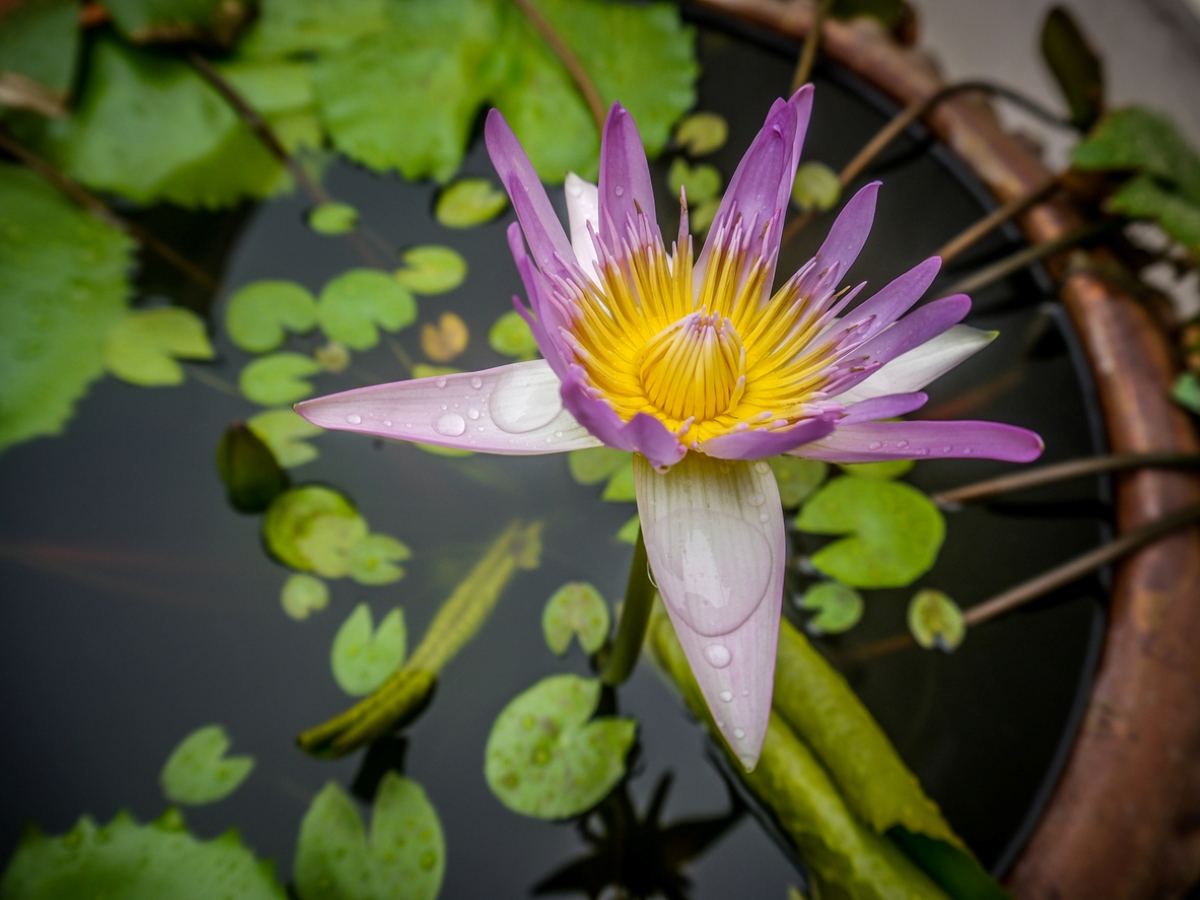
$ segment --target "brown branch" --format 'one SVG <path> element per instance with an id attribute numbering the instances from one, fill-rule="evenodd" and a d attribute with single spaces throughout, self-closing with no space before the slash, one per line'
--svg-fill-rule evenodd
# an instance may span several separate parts
<path id="1" fill-rule="evenodd" d="M 1008 220 L 1023 213 L 1050 195 L 1059 186 L 1061 175 L 1049 179 L 1041 185 L 1022 195 L 1013 198 L 967 228 L 940 248 L 934 255 L 941 257 L 943 265 L 955 257 Z"/>
<path id="2" fill-rule="evenodd" d="M 823 24 L 832 6 L 833 0 L 818 0 L 815 10 L 812 24 L 806 34 L 797 66 L 795 70 L 788 95 L 794 94 L 809 80 L 815 63 L 817 52 L 819 48 Z"/>
<path id="3" fill-rule="evenodd" d="M 595 84 L 574 52 L 532 0 L 512 0 L 513 5 L 521 12 L 547 43 L 569 74 L 588 106 L 599 133 L 603 134 L 606 117 L 606 110 L 604 102 Z"/>

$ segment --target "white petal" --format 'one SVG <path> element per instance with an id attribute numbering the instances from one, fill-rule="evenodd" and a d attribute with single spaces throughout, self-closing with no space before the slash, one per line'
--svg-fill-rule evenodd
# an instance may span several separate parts
<path id="1" fill-rule="evenodd" d="M 360 432 L 386 437 L 506 455 L 527 455 L 559 452 L 601 445 L 562 405 L 559 380 L 544 360 L 532 360 L 478 372 L 468 372 L 371 386 L 298 403 L 295 410 L 311 422 L 325 428 Z"/>
<path id="2" fill-rule="evenodd" d="M 985 331 L 964 325 L 955 325 L 936 337 L 890 361 L 869 377 L 848 390 L 836 396 L 836 400 L 846 405 L 864 400 L 896 393 L 908 393 L 918 391 L 986 346 L 997 336 L 998 332 Z"/>
<path id="3" fill-rule="evenodd" d="M 665 606 L 714 719 L 732 749 L 747 768 L 752 770 L 760 753 L 770 713 L 786 551 L 782 511 L 774 475 L 765 462 L 725 461 L 691 453 L 664 474 L 657 473 L 641 455 L 634 456 L 638 507 L 650 565 Z"/>
<path id="4" fill-rule="evenodd" d="M 587 227 L 589 223 L 598 235 L 600 231 L 598 189 L 596 185 L 588 182 L 570 171 L 566 177 L 564 186 L 569 219 L 571 243 L 577 260 L 586 275 L 594 277 L 594 267 L 597 257 L 596 251 Z"/>

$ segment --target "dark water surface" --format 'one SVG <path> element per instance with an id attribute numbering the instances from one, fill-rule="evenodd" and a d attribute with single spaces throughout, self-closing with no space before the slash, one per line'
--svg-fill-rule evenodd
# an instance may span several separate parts
<path id="1" fill-rule="evenodd" d="M 234 738 L 233 752 L 255 755 L 257 770 L 230 799 L 186 812 L 193 829 L 208 837 L 232 826 L 288 876 L 301 815 L 326 780 L 351 783 L 360 759 L 318 762 L 297 751 L 292 737 L 348 705 L 328 670 L 332 636 L 356 603 L 367 600 L 377 617 L 402 604 L 412 645 L 463 572 L 513 517 L 546 521 L 542 567 L 517 576 L 479 637 L 446 667 L 432 708 L 409 731 L 406 773 L 421 782 L 441 816 L 449 851 L 444 898 L 515 897 L 586 849 L 574 828 L 512 815 L 493 798 L 483 778 L 483 750 L 493 719 L 512 697 L 547 674 L 588 671 L 577 647 L 563 663 L 546 649 L 539 624 L 543 602 L 566 580 L 592 580 L 610 600 L 622 592 L 631 549 L 613 539 L 633 506 L 607 503 L 570 479 L 565 457 L 449 459 L 347 433 L 319 436 L 320 459 L 293 471 L 294 482 L 328 482 L 349 494 L 374 530 L 394 534 L 414 549 L 406 579 L 382 589 L 332 581 L 330 608 L 299 624 L 283 615 L 277 597 L 287 574 L 260 546 L 259 519 L 229 509 L 212 458 L 227 423 L 258 410 L 193 378 L 180 388 L 145 390 L 108 380 L 97 383 L 63 437 L 31 441 L 0 456 L 0 589 L 4 597 L 0 638 L 4 739 L 0 746 L 0 856 L 7 856 L 27 818 L 58 834 L 85 811 L 104 821 L 125 807 L 145 821 L 164 808 L 157 773 L 176 742 L 201 724 L 222 722 Z M 1089 679 L 1104 591 L 1091 579 L 973 633 L 953 656 L 911 650 L 846 670 L 851 681 L 954 825 L 989 866 L 1006 862 L 1046 787 Z M 933 385 L 929 410 L 956 403 L 959 417 L 998 419 L 1037 429 L 1047 440 L 1046 462 L 1091 453 L 1094 447 L 1070 329 L 1040 309 L 1045 292 L 1028 273 L 980 293 L 969 324 L 1002 330 L 996 343 Z M 1100 485 L 1080 482 L 993 508 L 952 513 L 939 563 L 917 586 L 939 587 L 967 606 L 1094 545 L 1101 535 Z M 478 229 L 452 232 L 429 217 L 435 188 L 336 164 L 325 175 L 331 194 L 355 205 L 389 244 L 443 243 L 459 249 L 472 267 L 465 285 L 446 295 L 420 299 L 422 322 L 454 310 L 471 329 L 471 347 L 455 364 L 469 370 L 502 364 L 486 343 L 487 329 L 521 287 L 503 236 L 511 214 Z M 875 231 L 852 275 L 877 287 L 929 254 L 987 208 L 981 190 L 944 156 L 911 143 L 888 151 Z M 727 791 L 675 698 L 645 664 L 619 694 L 620 710 L 640 721 L 641 750 L 629 789 L 642 807 L 661 772 L 675 773 L 665 819 L 721 814 Z M 361 262 L 347 242 L 314 234 L 301 221 L 307 202 L 292 195 L 254 209 L 229 256 L 217 316 L 232 289 L 257 278 L 290 278 L 318 290 L 327 279 Z M 727 179 L 773 99 L 790 80 L 791 60 L 745 39 L 705 29 L 699 106 L 729 117 L 731 140 L 714 158 Z M 695 898 L 780 898 L 796 879 L 790 864 L 756 822 L 746 818 L 691 869 Z M 842 165 L 887 118 L 875 97 L 843 73 L 821 76 L 804 157 Z M 870 593 L 864 623 L 827 647 L 838 650 L 903 631 L 905 606 L 913 590 Z M 320 393 L 406 376 L 385 342 L 339 376 L 318 377 Z M 935 461 L 918 464 L 910 480 L 930 492 L 1012 468 L 984 461 Z M 826 215 L 787 249 L 779 271 L 789 273 L 814 251 L 832 219 Z M 247 360 L 217 329 L 217 374 L 231 383 Z M 492 174 L 481 140 L 474 143 L 465 173 Z M 975 261 L 1005 252 L 1007 240 L 997 236 L 970 254 Z M 674 227 L 662 164 L 658 169 L 664 231 Z M 396 338 L 418 360 L 417 327 Z M 198 248 L 213 237 L 207 226 L 193 237 Z"/>

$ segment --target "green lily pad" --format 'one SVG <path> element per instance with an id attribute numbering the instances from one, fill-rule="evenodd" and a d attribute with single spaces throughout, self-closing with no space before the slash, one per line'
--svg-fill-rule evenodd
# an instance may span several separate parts
<path id="1" fill-rule="evenodd" d="M 219 72 L 259 114 L 270 117 L 315 110 L 316 99 L 312 76 L 312 63 L 301 60 L 255 60 L 239 58 L 219 64 Z"/>
<path id="2" fill-rule="evenodd" d="M 267 510 L 262 525 L 264 542 L 274 557 L 291 568 L 303 571 L 314 571 L 317 567 L 304 550 L 312 545 L 312 530 L 326 518 L 340 519 L 350 523 L 343 531 L 361 531 L 358 540 L 366 534 L 366 524 L 347 498 L 333 489 L 315 485 L 291 488 L 276 497 Z M 345 554 L 348 559 L 350 548 L 345 548 Z"/>
<path id="3" fill-rule="evenodd" d="M 181 383 L 186 375 L 176 358 L 207 360 L 213 358 L 214 352 L 205 330 L 204 322 L 194 313 L 178 306 L 132 312 L 112 327 L 106 336 L 104 346 L 105 363 L 110 372 L 120 379 L 139 386 L 169 386 Z"/>
<path id="4" fill-rule="evenodd" d="M 468 267 L 465 259 L 453 248 L 436 245 L 423 245 L 408 249 L 400 256 L 405 268 L 395 271 L 395 278 L 404 286 L 415 293 L 429 295 L 444 293 L 461 285 L 466 278 Z"/>
<path id="5" fill-rule="evenodd" d="M 827 576 L 850 586 L 864 588 L 902 587 L 909 584 L 932 567 L 942 543 L 945 531 L 944 519 L 935 505 L 920 491 L 902 482 L 843 476 L 832 480 L 806 501 L 795 521 L 796 529 L 815 534 L 852 535 L 824 546 L 812 556 L 812 564 Z"/>
<path id="6" fill-rule="evenodd" d="M 251 353 L 263 353 L 277 349 L 285 341 L 288 331 L 299 334 L 310 331 L 317 324 L 317 310 L 316 301 L 308 290 L 295 282 L 280 280 L 260 280 L 244 285 L 231 296 L 225 314 L 226 329 L 232 341 L 240 348 Z"/>
<path id="7" fill-rule="evenodd" d="M 960 608 L 949 596 L 938 590 L 926 589 L 918 592 L 909 603 L 907 618 L 910 631 L 919 645 L 926 649 L 936 648 L 949 652 L 957 648 L 965 637 L 966 627 Z"/>
<path id="8" fill-rule="evenodd" d="M 915 460 L 887 460 L 881 462 L 849 464 L 839 464 L 839 468 L 849 475 L 860 477 L 887 480 L 901 477 L 909 472 L 915 464 Z"/>
<path id="9" fill-rule="evenodd" d="M 695 235 L 702 235 L 708 231 L 719 211 L 722 198 L 718 196 L 697 205 L 689 211 L 689 229 Z"/>
<path id="10" fill-rule="evenodd" d="M 446 366 L 434 365 L 423 363 L 415 363 L 412 367 L 412 374 L 414 378 L 424 378 L 455 374 L 463 370 L 453 366 Z"/>
<path id="11" fill-rule="evenodd" d="M 122 33 L 136 43 L 143 43 L 164 40 L 174 42 L 187 39 L 194 40 L 201 37 L 208 31 L 221 13 L 222 0 L 106 0 L 106 7 L 111 13 L 114 22 Z"/>
<path id="12" fill-rule="evenodd" d="M 332 236 L 347 234 L 355 230 L 359 220 L 359 213 L 357 209 L 349 204 L 338 202 L 327 202 L 319 205 L 310 210 L 306 221 L 312 230 L 320 234 Z"/>
<path id="13" fill-rule="evenodd" d="M 640 519 L 639 515 L 635 513 L 617 532 L 617 538 L 620 542 L 631 545 L 636 545 L 640 532 Z"/>
<path id="14" fill-rule="evenodd" d="M 468 450 L 464 448 L 429 444 L 418 442 L 412 442 L 413 446 L 422 451 L 431 455 L 440 456 L 450 458 L 460 458 L 474 455 L 475 451 Z"/>
<path id="15" fill-rule="evenodd" d="M 687 116 L 676 126 L 674 138 L 676 144 L 686 151 L 689 155 L 694 157 L 706 155 L 720 149 L 726 142 L 728 135 L 728 124 L 724 117 L 716 113 L 704 111 L 700 111 Z"/>
<path id="16" fill-rule="evenodd" d="M 311 357 L 291 352 L 280 352 L 254 360 L 243 368 L 239 376 L 239 387 L 244 396 L 251 401 L 264 406 L 274 406 L 293 403 L 310 396 L 314 389 L 311 383 L 303 379 L 322 370 L 319 363 Z"/>
<path id="17" fill-rule="evenodd" d="M 600 498 L 608 502 L 632 502 L 636 500 L 636 489 L 634 479 L 632 458 L 630 459 L 612 474 Z"/>
<path id="18" fill-rule="evenodd" d="M 373 621 L 369 605 L 361 602 L 339 628 L 331 649 L 331 666 L 336 682 L 350 696 L 364 696 L 371 693 L 386 681 L 403 663 L 406 652 L 406 628 L 402 610 L 396 607 L 382 619 L 377 629 L 373 629 Z"/>
<path id="19" fill-rule="evenodd" d="M 225 756 L 231 742 L 222 725 L 209 725 L 197 729 L 182 740 L 171 753 L 160 775 L 160 783 L 166 796 L 173 802 L 188 805 L 203 805 L 218 801 L 233 793 L 250 774 L 256 764 L 252 756 Z"/>
<path id="20" fill-rule="evenodd" d="M 326 578 L 344 577 L 350 574 L 356 548 L 368 535 L 367 523 L 360 516 L 348 517 L 338 514 L 326 514 L 313 517 L 304 533 L 296 536 L 295 547 L 309 562 L 312 570 Z"/>
<path id="21" fill-rule="evenodd" d="M 497 353 L 521 361 L 536 359 L 540 351 L 531 329 L 522 315 L 514 309 L 500 316 L 492 325 L 488 334 L 488 345 Z"/>
<path id="22" fill-rule="evenodd" d="M 294 573 L 286 581 L 281 593 L 281 603 L 286 614 L 297 621 L 307 619 L 312 613 L 321 611 L 329 605 L 329 590 L 324 581 L 314 576 L 302 573 Z"/>
<path id="23" fill-rule="evenodd" d="M 543 610 L 542 623 L 543 633 L 548 646 L 557 656 L 565 655 L 573 635 L 578 634 L 580 645 L 587 654 L 595 653 L 604 643 L 609 633 L 611 622 L 609 608 L 603 597 L 593 585 L 585 582 L 569 582 L 557 590 L 547 602 Z"/>
<path id="24" fill-rule="evenodd" d="M 632 719 L 612 717 L 591 718 L 600 699 L 600 681 L 566 674 L 545 678 L 510 702 L 496 719 L 488 739 L 485 760 L 485 776 L 492 791 L 506 807 L 524 815 L 546 819 L 559 819 L 581 814 L 599 803 L 625 775 L 625 758 L 635 738 L 636 722 Z"/>
<path id="25" fill-rule="evenodd" d="M 814 585 L 807 590 L 798 604 L 805 610 L 814 610 L 818 613 L 808 620 L 806 627 L 811 634 L 837 634 L 847 631 L 860 621 L 864 610 L 864 602 L 860 593 L 852 588 L 834 581 L 826 581 Z"/>
<path id="26" fill-rule="evenodd" d="M 289 486 L 289 479 L 269 446 L 249 426 L 234 422 L 224 433 L 217 449 L 216 464 L 220 477 L 226 488 L 230 504 L 238 511 L 246 513 L 262 512 Z"/>
<path id="27" fill-rule="evenodd" d="M 572 476 L 577 483 L 584 485 L 596 484 L 607 479 L 627 464 L 631 465 L 632 455 L 628 452 L 605 447 L 595 447 L 568 452 L 568 465 Z"/>
<path id="28" fill-rule="evenodd" d="M 701 204 L 718 196 L 723 186 L 723 179 L 718 169 L 710 164 L 698 164 L 691 167 L 683 157 L 676 157 L 668 172 L 668 185 L 673 197 L 678 198 L 682 187 L 685 191 L 689 203 Z"/>
<path id="29" fill-rule="evenodd" d="M 75 0 L 28 0 L 22 4 L 8 9 L 4 16 L 4 27 L 0 31 L 0 72 L 14 72 L 32 80 L 64 100 L 73 84 L 80 43 L 79 8 Z"/>
<path id="30" fill-rule="evenodd" d="M 369 269 L 353 269 L 328 282 L 322 290 L 318 306 L 318 321 L 328 337 L 354 350 L 368 350 L 379 342 L 378 327 L 390 332 L 395 332 L 412 324 L 417 318 L 417 305 L 410 291 L 386 273 Z"/>
<path id="31" fill-rule="evenodd" d="M 131 289 L 128 278 L 136 245 L 129 237 L 81 210 L 40 178 L 22 167 L 0 163 L 0 449 L 35 436 L 60 434 L 92 382 L 104 374 L 103 335 L 126 316 Z"/>
<path id="32" fill-rule="evenodd" d="M 841 194 L 841 186 L 838 174 L 825 164 L 816 161 L 803 163 L 798 167 L 790 198 L 803 211 L 815 210 L 823 212 L 833 208 L 839 201 Z"/>
<path id="33" fill-rule="evenodd" d="M 316 796 L 301 825 L 294 869 L 295 887 L 301 900 L 350 900 L 356 898 L 379 900 L 436 900 L 445 870 L 446 849 L 441 825 L 435 810 L 418 783 L 389 770 L 381 780 L 375 796 L 369 839 L 354 802 L 332 781 Z"/>
<path id="34" fill-rule="evenodd" d="M 385 0 L 317 0 L 313 2 L 298 2 L 294 0 L 261 0 L 258 18 L 239 46 L 239 53 L 250 57 L 273 58 L 308 52 L 337 50 L 346 47 L 356 39 L 387 27 Z"/>
<path id="35" fill-rule="evenodd" d="M 1194 373 L 1188 372 L 1180 375 L 1172 387 L 1172 396 L 1175 401 L 1192 412 L 1200 415 L 1200 382 Z"/>
<path id="36" fill-rule="evenodd" d="M 407 545 L 389 535 L 381 534 L 372 534 L 360 541 L 351 549 L 348 567 L 348 574 L 361 584 L 380 585 L 392 583 L 403 577 L 405 573 L 403 568 L 394 564 L 411 558 L 411 552 Z"/>
<path id="37" fill-rule="evenodd" d="M 769 458 L 767 461 L 775 475 L 783 508 L 790 509 L 798 507 L 825 479 L 828 469 L 827 464 L 821 461 L 783 455 Z"/>
<path id="38" fill-rule="evenodd" d="M 435 208 L 435 217 L 440 224 L 453 228 L 469 228 L 484 224 L 494 219 L 508 207 L 508 197 L 504 191 L 495 187 L 487 178 L 463 178 L 446 187 L 439 195 Z"/>
<path id="39" fill-rule="evenodd" d="M 305 440 L 322 433 L 324 429 L 309 422 L 290 409 L 275 409 L 261 412 L 247 421 L 247 427 L 266 444 L 281 467 L 290 468 L 309 462 L 319 456 L 319 451 Z"/>

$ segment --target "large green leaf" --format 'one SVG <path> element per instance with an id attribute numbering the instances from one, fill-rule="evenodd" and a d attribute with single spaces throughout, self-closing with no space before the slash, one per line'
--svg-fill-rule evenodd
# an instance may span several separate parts
<path id="1" fill-rule="evenodd" d="M 272 57 L 312 51 L 336 50 L 346 46 L 357 38 L 387 27 L 386 0 L 265 0 L 260 1 L 258 19 L 239 47 L 241 54 L 254 57 Z"/>
<path id="2" fill-rule="evenodd" d="M 1175 187 L 1191 203 L 1200 205 L 1200 158 L 1169 117 L 1141 106 L 1130 106 L 1112 112 L 1103 119 L 1088 138 L 1078 144 L 1072 152 L 1073 164 L 1084 170 L 1111 170 L 1144 173 Z"/>
<path id="3" fill-rule="evenodd" d="M 4 14 L 0 37 L 0 72 L 14 72 L 32 80 L 64 97 L 71 89 L 79 47 L 79 4 L 74 0 L 27 0 Z"/>
<path id="4" fill-rule="evenodd" d="M 258 861 L 232 830 L 211 841 L 201 842 L 187 832 L 181 815 L 170 809 L 152 824 L 140 825 L 126 812 L 119 813 L 108 825 L 100 826 L 85 816 L 65 836 L 51 837 L 32 827 L 25 832 L 0 883 L 1 900 L 149 900 L 285 900 L 286 894 L 275 878 L 272 863 Z"/>
<path id="5" fill-rule="evenodd" d="M 35 436 L 61 433 L 79 398 L 104 371 L 103 342 L 108 330 L 128 315 L 127 300 L 130 293 L 128 278 L 134 247 L 132 240 L 73 205 L 35 175 L 18 167 L 0 164 L 0 448 Z"/>

